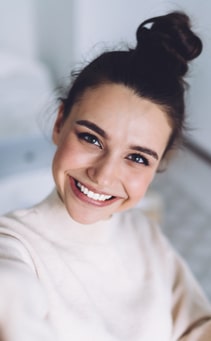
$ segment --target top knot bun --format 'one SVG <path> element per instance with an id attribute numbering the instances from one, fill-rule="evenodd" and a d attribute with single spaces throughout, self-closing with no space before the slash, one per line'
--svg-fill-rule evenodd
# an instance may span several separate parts
<path id="1" fill-rule="evenodd" d="M 152 18 L 145 21 L 139 26 L 136 33 L 137 41 L 137 45 L 135 50 L 136 54 L 143 57 L 143 54 L 149 60 L 149 64 L 153 64 L 154 67 L 158 67 L 162 69 L 165 67 L 170 71 L 175 73 L 179 76 L 184 76 L 188 69 L 188 62 L 197 57 L 202 52 L 202 43 L 199 37 L 192 31 L 189 17 L 185 14 L 181 12 L 173 12 L 166 15 Z M 145 27 L 149 24 L 152 24 L 150 28 Z"/>

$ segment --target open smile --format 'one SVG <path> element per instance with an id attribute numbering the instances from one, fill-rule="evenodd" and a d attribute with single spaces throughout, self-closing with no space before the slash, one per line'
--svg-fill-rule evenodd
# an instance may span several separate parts
<path id="1" fill-rule="evenodd" d="M 79 182 L 77 181 L 76 180 L 76 185 L 82 193 L 84 193 L 86 196 L 95 200 L 102 201 L 108 200 L 112 198 L 112 196 L 110 195 L 102 194 L 94 192 L 90 190 Z"/>
<path id="2" fill-rule="evenodd" d="M 80 199 L 85 202 L 96 205 L 97 206 L 106 206 L 110 204 L 119 199 L 119 198 L 114 196 L 103 193 L 96 192 L 92 189 L 87 188 L 86 186 L 77 180 L 71 177 L 70 176 L 70 181 L 71 187 L 75 195 Z"/>

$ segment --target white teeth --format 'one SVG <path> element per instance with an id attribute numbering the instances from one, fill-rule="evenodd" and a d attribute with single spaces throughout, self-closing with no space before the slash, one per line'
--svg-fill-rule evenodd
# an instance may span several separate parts
<path id="1" fill-rule="evenodd" d="M 84 186 L 78 182 L 77 181 L 77 186 L 80 190 L 83 193 L 90 198 L 95 199 L 93 200 L 104 201 L 109 199 L 113 196 L 100 194 L 99 193 L 95 193 L 89 190 Z"/>

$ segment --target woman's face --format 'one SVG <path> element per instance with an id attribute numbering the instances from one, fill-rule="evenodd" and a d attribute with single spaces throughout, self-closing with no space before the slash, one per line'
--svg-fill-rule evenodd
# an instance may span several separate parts
<path id="1" fill-rule="evenodd" d="M 111 84 L 100 86 L 94 89 L 88 89 L 83 95 L 79 102 L 74 105 L 68 118 L 62 124 L 62 107 L 60 110 L 53 131 L 53 140 L 57 147 L 53 163 L 53 173 L 58 192 L 70 216 L 78 222 L 87 224 L 106 219 L 114 213 L 127 209 L 137 204 L 144 195 L 155 174 L 170 135 L 171 131 L 166 115 L 159 106 L 145 99 L 141 98 L 130 89 L 123 85 Z"/>

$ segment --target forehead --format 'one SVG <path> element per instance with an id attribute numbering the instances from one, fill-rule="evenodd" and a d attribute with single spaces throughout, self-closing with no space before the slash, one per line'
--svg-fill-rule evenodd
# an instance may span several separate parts
<path id="1" fill-rule="evenodd" d="M 121 148 L 126 148 L 131 145 L 139 145 L 151 148 L 156 151 L 161 156 L 166 147 L 172 130 L 169 124 L 166 114 L 160 106 L 137 95 L 133 90 L 122 85 L 110 84 L 100 86 L 94 89 L 88 89 L 77 103 L 73 107 L 68 119 L 67 130 L 72 129 L 78 121 L 83 120 L 89 121 L 102 129 L 105 133 L 113 147 L 121 146 Z"/>
<path id="2" fill-rule="evenodd" d="M 136 121 L 137 123 L 144 118 L 148 120 L 152 117 L 158 123 L 162 125 L 163 122 L 168 125 L 168 116 L 162 107 L 146 99 L 141 97 L 130 88 L 123 85 L 115 84 L 105 84 L 94 88 L 90 88 L 85 91 L 78 102 L 73 107 L 71 113 L 72 119 L 75 119 L 79 116 L 89 117 L 95 120 L 103 120 L 108 122 L 121 121 L 127 120 L 131 123 Z"/>

